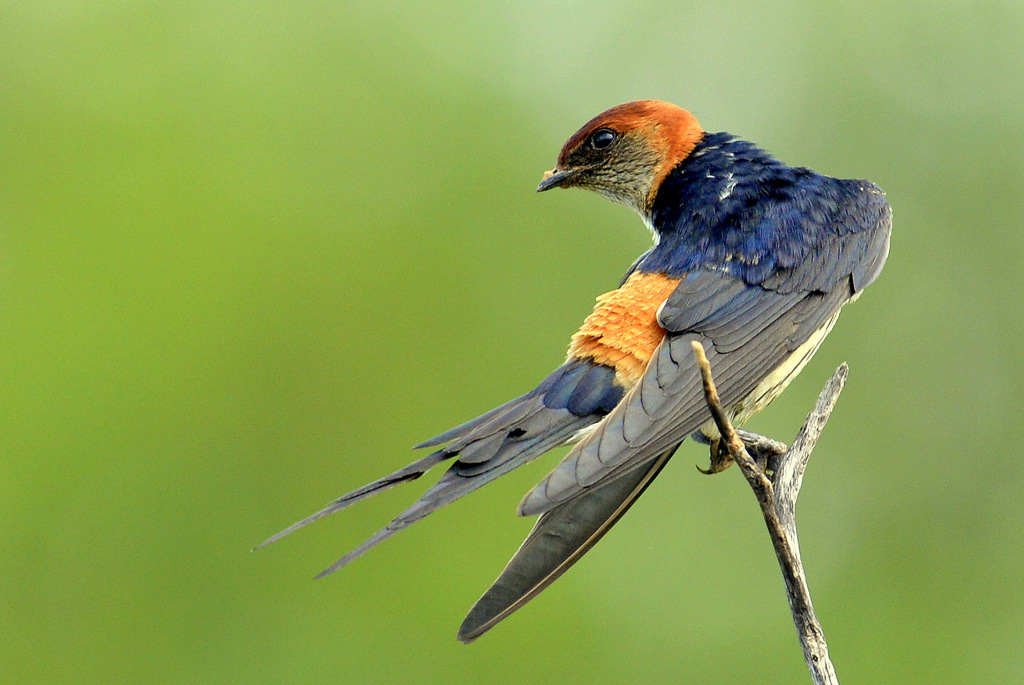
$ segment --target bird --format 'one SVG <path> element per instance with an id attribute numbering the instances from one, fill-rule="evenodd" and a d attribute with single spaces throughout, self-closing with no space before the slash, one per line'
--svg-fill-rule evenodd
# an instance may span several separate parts
<path id="1" fill-rule="evenodd" d="M 814 355 L 846 304 L 857 299 L 881 272 L 889 251 L 892 214 L 882 189 L 867 180 L 840 179 L 784 164 L 763 149 L 726 132 L 704 132 L 693 113 L 665 101 L 643 100 L 616 105 L 590 120 L 564 142 L 553 169 L 544 173 L 537 192 L 582 187 L 636 211 L 653 236 L 653 246 L 633 262 L 616 288 L 599 296 L 594 308 L 570 340 L 566 360 L 527 393 L 415 446 L 433 451 L 413 463 L 345 495 L 265 541 L 259 548 L 330 514 L 420 476 L 443 462 L 454 460 L 438 481 L 385 527 L 319 574 L 318 579 L 343 567 L 374 546 L 435 511 L 558 446 L 572 444 L 570 452 L 518 505 L 519 516 L 539 516 L 531 532 L 496 580 L 470 610 L 456 638 L 471 643 L 545 589 L 586 553 L 632 506 L 689 436 L 705 436 L 713 449 L 720 437 L 707 407 L 691 344 L 698 341 L 706 350 L 727 417 L 738 426 L 775 399 Z"/>

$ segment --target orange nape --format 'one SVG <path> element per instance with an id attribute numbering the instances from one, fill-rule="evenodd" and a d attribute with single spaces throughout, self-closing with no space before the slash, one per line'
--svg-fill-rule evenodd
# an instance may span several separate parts
<path id="1" fill-rule="evenodd" d="M 596 306 L 577 333 L 573 335 L 569 350 L 569 357 L 584 358 L 615 368 L 617 381 L 629 389 L 640 379 L 655 350 L 664 337 L 665 331 L 657 322 L 657 311 L 681 280 L 654 273 L 633 273 L 621 287 L 598 297 Z"/>

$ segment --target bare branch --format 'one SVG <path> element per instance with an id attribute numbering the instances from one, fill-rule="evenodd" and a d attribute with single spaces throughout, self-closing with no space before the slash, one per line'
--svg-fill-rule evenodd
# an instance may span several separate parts
<path id="1" fill-rule="evenodd" d="M 848 365 L 844 362 L 836 370 L 819 395 L 814 409 L 808 416 L 789 450 L 768 461 L 769 467 L 773 472 L 772 480 L 776 493 L 776 506 L 777 512 L 791 540 L 798 560 L 800 556 L 795 515 L 795 509 L 805 470 L 813 450 L 828 420 L 848 377 Z"/>
<path id="2" fill-rule="evenodd" d="M 848 368 L 845 363 L 840 366 L 820 394 L 814 409 L 802 426 L 791 448 L 787 450 L 781 443 L 755 434 L 740 433 L 733 427 L 721 405 L 704 348 L 696 340 L 693 344 L 694 355 L 701 370 L 707 404 L 720 433 L 729 458 L 739 466 L 758 500 L 783 576 L 794 621 L 812 679 L 818 685 L 839 685 L 829 654 L 823 631 L 813 609 L 800 555 L 795 516 L 796 502 L 810 455 L 832 411 L 848 375 Z M 712 472 L 726 468 L 729 462 L 720 455 L 723 446 L 712 445 Z M 748 451 L 748 446 L 759 456 L 755 460 Z"/>

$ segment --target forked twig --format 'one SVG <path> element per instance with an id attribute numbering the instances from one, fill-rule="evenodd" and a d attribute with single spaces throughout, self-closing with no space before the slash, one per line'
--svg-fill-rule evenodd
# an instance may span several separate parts
<path id="1" fill-rule="evenodd" d="M 746 477 L 759 503 L 781 568 L 794 621 L 812 679 L 817 685 L 838 685 L 838 680 L 829 657 L 825 637 L 812 605 L 800 555 L 795 516 L 795 507 L 805 470 L 812 451 L 834 407 L 848 375 L 848 366 L 844 363 L 839 366 L 820 394 L 814 409 L 805 421 L 790 448 L 760 436 L 744 433 L 742 437 L 732 425 L 721 405 L 703 346 L 694 340 L 693 345 L 694 355 L 701 370 L 707 404 L 721 435 L 724 448 Z M 747 444 L 756 451 L 765 467 L 760 466 L 748 451 Z M 711 472 L 716 471 L 716 461 L 721 464 L 721 459 L 713 456 Z"/>

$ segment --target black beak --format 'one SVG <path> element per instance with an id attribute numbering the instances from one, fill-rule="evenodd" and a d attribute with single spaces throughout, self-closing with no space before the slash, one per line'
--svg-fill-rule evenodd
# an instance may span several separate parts
<path id="1" fill-rule="evenodd" d="M 563 170 L 556 168 L 544 173 L 542 181 L 537 188 L 537 192 L 542 192 L 557 187 L 566 187 L 572 184 L 575 179 L 583 170 L 582 168 L 574 168 Z"/>

